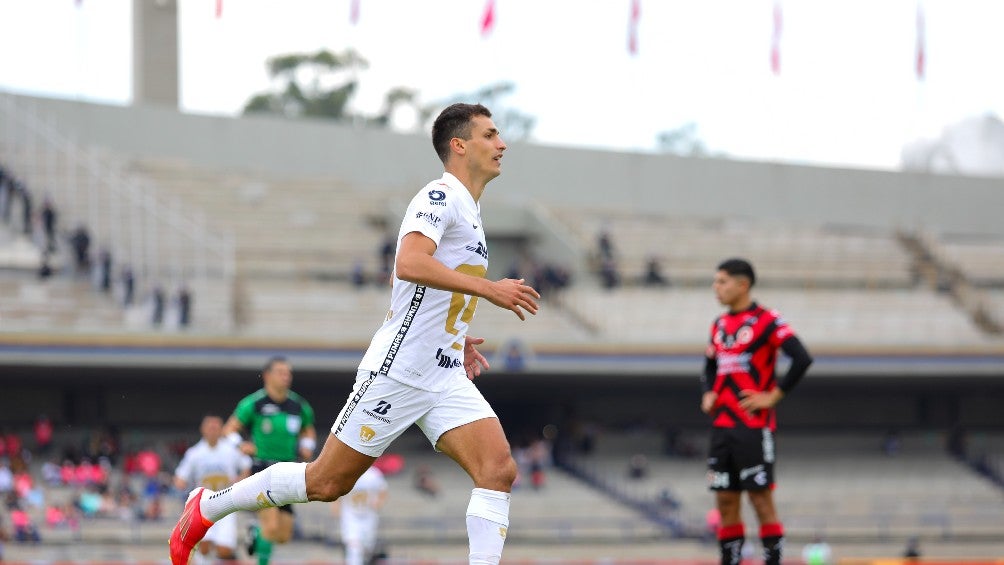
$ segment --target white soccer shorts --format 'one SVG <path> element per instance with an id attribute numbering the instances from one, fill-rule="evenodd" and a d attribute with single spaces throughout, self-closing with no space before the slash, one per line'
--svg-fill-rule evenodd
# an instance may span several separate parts
<path id="1" fill-rule="evenodd" d="M 366 455 L 378 458 L 398 436 L 413 424 L 417 424 L 434 447 L 443 433 L 460 426 L 486 418 L 498 418 L 494 411 L 473 383 L 462 374 L 452 377 L 448 387 L 443 392 L 430 392 L 401 383 L 389 377 L 368 371 L 359 371 L 352 392 L 332 427 L 332 433 L 348 446 Z"/>

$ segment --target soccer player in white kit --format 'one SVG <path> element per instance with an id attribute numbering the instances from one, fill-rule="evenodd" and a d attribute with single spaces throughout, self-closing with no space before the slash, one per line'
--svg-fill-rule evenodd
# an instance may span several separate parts
<path id="1" fill-rule="evenodd" d="M 444 166 L 444 174 L 421 189 L 410 202 L 399 231 L 390 310 L 360 364 L 353 392 L 336 420 L 319 456 L 310 463 L 280 462 L 222 491 L 194 489 L 170 538 L 170 553 L 173 565 L 183 565 L 205 531 L 213 522 L 236 511 L 311 501 L 333 501 L 346 494 L 377 457 L 412 424 L 417 424 L 437 451 L 447 454 L 469 474 L 474 486 L 466 514 L 470 564 L 498 565 L 508 528 L 510 494 L 517 468 L 504 432 L 495 413 L 472 382 L 489 364 L 475 347 L 485 340 L 467 335 L 480 297 L 525 319 L 525 313 L 537 314 L 539 293 L 520 279 L 486 280 L 488 253 L 478 202 L 489 181 L 501 174 L 501 159 L 506 147 L 488 109 L 479 104 L 454 104 L 441 111 L 432 128 L 432 143 Z"/>
<path id="2" fill-rule="evenodd" d="M 371 466 L 359 479 L 351 491 L 334 503 L 340 515 L 341 538 L 346 552 L 346 565 L 363 565 L 372 559 L 376 546 L 379 523 L 379 511 L 386 501 L 388 490 L 388 486 L 383 474 L 376 466 Z"/>
<path id="3" fill-rule="evenodd" d="M 193 484 L 213 490 L 221 490 L 229 486 L 239 479 L 247 476 L 251 466 L 251 460 L 229 441 L 222 440 L 223 418 L 215 415 L 208 415 L 203 418 L 200 428 L 202 439 L 186 451 L 175 472 L 174 483 L 176 488 L 185 489 Z M 222 560 L 236 560 L 237 534 L 237 514 L 232 514 L 217 521 L 208 531 L 199 547 L 199 553 L 205 557 L 214 549 L 218 558 Z"/>

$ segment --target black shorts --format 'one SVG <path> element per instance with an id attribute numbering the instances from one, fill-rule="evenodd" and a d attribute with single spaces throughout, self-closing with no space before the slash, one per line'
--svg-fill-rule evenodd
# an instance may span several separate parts
<path id="1" fill-rule="evenodd" d="M 710 490 L 723 491 L 762 490 L 773 487 L 774 482 L 775 448 L 773 434 L 769 429 L 731 428 L 722 428 L 716 427 L 712 430 L 708 455 L 708 482 Z"/>
<path id="2" fill-rule="evenodd" d="M 263 460 L 255 458 L 252 463 L 251 471 L 252 473 L 257 473 L 265 469 L 278 462 L 279 461 L 267 460 Z M 288 504 L 276 507 L 281 511 L 292 515 L 294 514 L 293 505 Z"/>

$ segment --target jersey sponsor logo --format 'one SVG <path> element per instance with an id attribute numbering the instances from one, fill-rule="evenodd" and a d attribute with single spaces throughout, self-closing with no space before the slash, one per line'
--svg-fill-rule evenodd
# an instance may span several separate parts
<path id="1" fill-rule="evenodd" d="M 436 357 L 439 367 L 444 368 L 456 368 L 462 366 L 462 361 L 443 353 L 443 349 L 439 348 L 436 353 Z"/>
<path id="2" fill-rule="evenodd" d="M 717 358 L 718 365 L 717 370 L 717 375 L 725 375 L 737 373 L 748 373 L 750 370 L 752 355 L 747 352 L 737 354 L 724 352 L 719 352 Z"/>
<path id="3" fill-rule="evenodd" d="M 441 217 L 430 212 L 424 212 L 420 211 L 416 213 L 416 218 L 420 219 L 424 219 L 430 224 L 434 227 L 438 227 L 438 226 L 442 219 Z"/>
<path id="4" fill-rule="evenodd" d="M 261 431 L 265 434 L 271 434 L 273 430 L 273 425 L 271 420 L 262 420 L 260 427 Z"/>
<path id="5" fill-rule="evenodd" d="M 486 260 L 488 260 L 488 255 L 487 248 L 485 244 L 479 241 L 476 246 L 474 245 L 469 245 L 465 247 L 468 250 L 478 254 L 482 256 Z"/>
<path id="6" fill-rule="evenodd" d="M 726 472 L 718 472 L 708 471 L 707 478 L 709 487 L 714 488 L 720 488 L 727 489 L 730 485 L 729 474 Z"/>
<path id="7" fill-rule="evenodd" d="M 445 200 L 446 196 L 445 192 L 440 190 L 431 190 L 428 194 L 429 200 L 437 202 Z"/>
<path id="8" fill-rule="evenodd" d="M 261 408 L 261 414 L 264 416 L 269 416 L 274 415 L 280 412 L 280 407 L 272 403 L 266 403 Z"/>
<path id="9" fill-rule="evenodd" d="M 360 428 L 360 435 L 359 433 L 360 440 L 367 442 L 375 438 L 376 433 L 374 429 L 366 425 L 362 425 Z"/>

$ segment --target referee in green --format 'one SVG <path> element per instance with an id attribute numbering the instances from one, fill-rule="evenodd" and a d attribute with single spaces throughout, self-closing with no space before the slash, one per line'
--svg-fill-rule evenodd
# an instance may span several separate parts
<path id="1" fill-rule="evenodd" d="M 232 442 L 253 459 L 252 473 L 256 473 L 278 462 L 311 461 L 316 447 L 315 413 L 308 402 L 290 389 L 292 381 L 292 367 L 286 358 L 277 356 L 269 359 L 261 372 L 263 388 L 243 398 L 226 424 L 223 433 Z M 257 513 L 259 525 L 251 527 L 248 551 L 250 555 L 257 555 L 259 565 L 267 565 L 271 557 L 273 543 L 284 543 L 292 539 L 294 522 L 292 505 L 277 506 L 263 500 Z M 247 430 L 251 439 L 246 442 L 240 433 Z"/>

